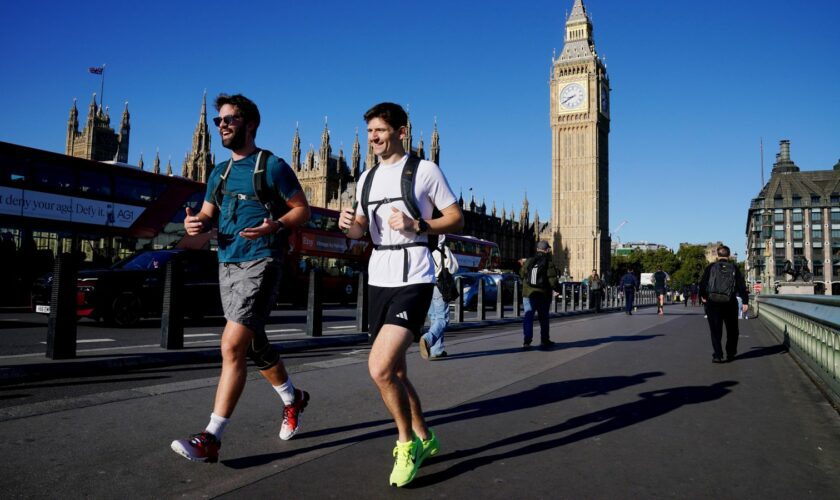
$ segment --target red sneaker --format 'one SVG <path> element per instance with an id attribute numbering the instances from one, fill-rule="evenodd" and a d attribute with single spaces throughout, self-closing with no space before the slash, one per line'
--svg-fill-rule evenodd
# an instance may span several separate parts
<path id="1" fill-rule="evenodd" d="M 212 463 L 218 462 L 218 453 L 222 443 L 212 434 L 206 431 L 191 436 L 189 440 L 183 439 L 173 441 L 171 445 L 172 450 L 188 459 L 192 461 Z"/>
<path id="2" fill-rule="evenodd" d="M 297 389 L 295 389 L 295 402 L 284 407 L 283 420 L 279 436 L 282 440 L 289 440 L 298 432 L 300 415 L 304 410 L 308 403 L 310 397 L 308 392 Z"/>

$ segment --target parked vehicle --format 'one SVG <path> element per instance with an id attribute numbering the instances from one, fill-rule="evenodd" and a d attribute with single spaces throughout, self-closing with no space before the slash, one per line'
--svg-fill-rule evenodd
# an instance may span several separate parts
<path id="1" fill-rule="evenodd" d="M 464 291 L 462 297 L 462 305 L 467 310 L 476 310 L 477 304 L 478 287 L 477 284 L 479 279 L 484 282 L 484 302 L 485 308 L 494 308 L 497 300 L 497 295 L 500 287 L 502 291 L 502 299 L 505 304 L 512 303 L 514 283 L 520 282 L 519 276 L 514 273 L 467 272 L 458 272 L 455 277 L 461 277 L 464 287 Z"/>
<path id="2" fill-rule="evenodd" d="M 129 327 L 146 317 L 159 317 L 161 313 L 166 264 L 177 255 L 181 267 L 184 284 L 183 292 L 179 295 L 183 301 L 181 305 L 184 314 L 193 318 L 221 314 L 221 304 L 218 279 L 218 260 L 215 252 L 207 250 L 194 250 L 173 249 L 141 252 L 106 269 L 91 269 L 78 271 L 76 304 L 78 317 L 105 321 L 120 327 Z M 36 280 L 33 287 L 32 300 L 35 312 L 49 314 L 50 308 L 52 273 Z"/>
<path id="3" fill-rule="evenodd" d="M 467 310 L 477 310 L 478 286 L 479 279 L 484 282 L 484 304 L 486 308 L 495 303 L 496 299 L 497 289 L 498 289 L 496 280 L 490 274 L 474 272 L 467 272 L 463 273 L 459 272 L 454 276 L 460 277 L 463 285 L 462 302 L 462 306 Z"/>

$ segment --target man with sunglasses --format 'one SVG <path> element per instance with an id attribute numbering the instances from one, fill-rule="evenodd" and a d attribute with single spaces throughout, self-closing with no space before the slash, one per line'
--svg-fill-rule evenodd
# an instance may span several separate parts
<path id="1" fill-rule="evenodd" d="M 268 341 L 265 331 L 265 324 L 275 302 L 281 275 L 281 264 L 286 245 L 285 231 L 306 222 L 310 215 L 309 205 L 294 172 L 286 162 L 272 155 L 265 161 L 267 186 L 285 203 L 278 211 L 283 214 L 276 219 L 256 196 L 253 180 L 259 157 L 264 153 L 255 144 L 255 136 L 260 123 L 260 115 L 256 105 L 244 96 L 220 94 L 216 99 L 215 106 L 220 115 L 213 120 L 219 130 L 223 146 L 232 151 L 231 159 L 217 164 L 209 177 L 206 195 L 200 212 L 195 214 L 187 207 L 184 223 L 187 234 L 194 235 L 210 230 L 218 215 L 218 233 L 219 279 L 222 302 L 227 322 L 221 338 L 222 370 L 209 423 L 205 430 L 186 439 L 172 441 L 171 449 L 192 461 L 217 462 L 223 433 L 246 383 L 248 357 L 252 360 L 264 378 L 270 382 L 284 403 L 283 419 L 279 436 L 284 440 L 290 439 L 299 430 L 299 417 L 308 403 L 310 394 L 294 387 L 277 352 Z"/>
<path id="2" fill-rule="evenodd" d="M 439 443 L 433 431 L 426 426 L 419 397 L 407 375 L 406 351 L 419 338 L 432 298 L 435 280 L 435 266 L 429 249 L 428 234 L 443 234 L 460 230 L 463 226 L 463 215 L 455 197 L 439 167 L 431 162 L 410 157 L 412 153 L 405 151 L 402 141 L 407 132 L 407 114 L 398 104 L 380 103 L 366 112 L 364 118 L 367 123 L 368 143 L 379 158 L 379 165 L 365 170 L 358 183 L 366 187 L 357 191 L 357 209 L 346 209 L 340 214 L 339 225 L 350 238 L 359 239 L 370 229 L 375 250 L 369 260 L 369 303 L 370 331 L 374 338 L 369 358 L 369 372 L 397 426 L 398 440 L 393 451 L 395 462 L 388 483 L 400 487 L 408 484 L 414 477 L 423 460 L 438 453 Z M 405 166 L 415 169 L 412 192 L 421 216 L 418 220 L 411 217 L 402 193 L 401 182 Z M 434 208 L 440 209 L 441 215 L 433 219 Z M 369 188 L 369 200 L 363 193 Z"/>

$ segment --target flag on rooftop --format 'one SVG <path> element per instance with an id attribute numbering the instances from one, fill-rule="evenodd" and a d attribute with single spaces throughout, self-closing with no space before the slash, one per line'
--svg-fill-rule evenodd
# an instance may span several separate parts
<path id="1" fill-rule="evenodd" d="M 104 66 L 99 66 L 97 67 L 89 67 L 89 73 L 94 74 L 102 74 L 104 71 Z"/>

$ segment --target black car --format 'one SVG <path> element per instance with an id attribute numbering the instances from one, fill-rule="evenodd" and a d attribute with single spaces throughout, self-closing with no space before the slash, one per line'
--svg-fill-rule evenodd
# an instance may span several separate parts
<path id="1" fill-rule="evenodd" d="M 132 326 L 142 318 L 159 317 L 161 313 L 166 263 L 176 257 L 181 267 L 184 284 L 183 292 L 178 296 L 184 301 L 181 305 L 184 314 L 194 319 L 222 313 L 218 279 L 218 262 L 216 252 L 205 250 L 192 250 L 172 249 L 146 251 L 119 262 L 107 269 L 92 269 L 79 271 L 77 279 L 76 307 L 78 317 L 87 317 L 124 327 Z M 52 276 L 48 274 L 34 283 L 32 301 L 36 312 L 49 314 Z"/>

